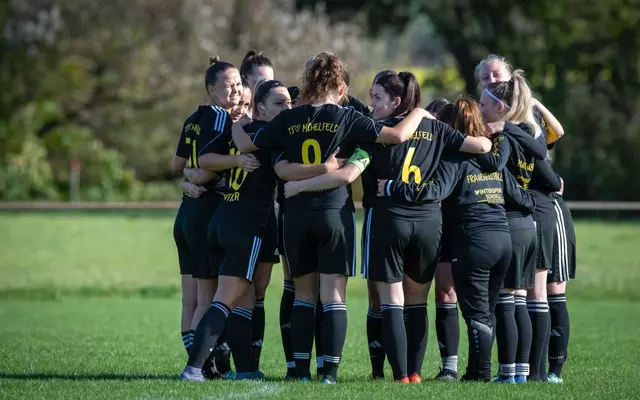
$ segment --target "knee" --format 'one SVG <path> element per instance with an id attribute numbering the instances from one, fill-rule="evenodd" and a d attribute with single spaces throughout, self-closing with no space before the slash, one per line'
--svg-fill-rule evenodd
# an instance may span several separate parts
<path id="1" fill-rule="evenodd" d="M 436 285 L 436 289 L 435 296 L 436 303 L 457 303 L 457 297 L 455 289 L 452 285 L 444 286 Z"/>

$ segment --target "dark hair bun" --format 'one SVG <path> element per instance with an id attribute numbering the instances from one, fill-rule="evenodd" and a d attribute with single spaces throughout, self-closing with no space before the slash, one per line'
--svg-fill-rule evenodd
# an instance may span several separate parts
<path id="1" fill-rule="evenodd" d="M 216 55 L 217 56 L 213 56 L 209 57 L 209 61 L 210 65 L 208 66 L 212 66 L 214 65 L 218 62 L 220 61 L 220 57 Z"/>

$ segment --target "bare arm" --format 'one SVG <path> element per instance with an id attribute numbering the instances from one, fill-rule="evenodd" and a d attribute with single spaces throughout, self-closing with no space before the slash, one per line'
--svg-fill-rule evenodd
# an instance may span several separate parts
<path id="1" fill-rule="evenodd" d="M 485 137 L 475 137 L 467 136 L 462 144 L 459 151 L 472 154 L 483 154 L 487 153 L 491 150 L 492 146 L 491 140 Z"/>
<path id="2" fill-rule="evenodd" d="M 336 158 L 337 154 L 341 149 L 337 148 L 327 161 L 321 164 L 313 164 L 291 163 L 286 160 L 279 161 L 274 165 L 274 169 L 277 175 L 282 179 L 286 181 L 299 181 L 315 177 L 340 168 L 346 163 L 346 159 L 340 159 Z"/>
<path id="3" fill-rule="evenodd" d="M 176 155 L 175 154 L 172 160 L 172 167 L 171 167 L 173 172 L 181 174 L 186 166 L 187 164 L 187 159 Z"/>
<path id="4" fill-rule="evenodd" d="M 538 100 L 534 98 L 534 105 L 540 112 L 547 126 L 547 144 L 553 143 L 559 139 L 564 136 L 564 132 L 563 128 L 561 124 L 553 114 Z"/>
<path id="5" fill-rule="evenodd" d="M 179 186 L 183 193 L 193 198 L 197 198 L 208 190 L 202 186 L 189 182 L 185 177 L 180 181 Z"/>
<path id="6" fill-rule="evenodd" d="M 250 119 L 246 115 L 232 125 L 232 135 L 233 141 L 236 147 L 243 153 L 249 153 L 259 150 L 253 143 L 251 139 L 244 130 L 244 126 L 250 123 Z"/>
<path id="7" fill-rule="evenodd" d="M 200 156 L 198 159 L 199 166 L 209 171 L 222 171 L 234 168 L 240 168 L 248 172 L 251 172 L 260 167 L 259 161 L 251 154 L 231 155 L 224 155 L 213 153 L 208 153 Z"/>
<path id="8" fill-rule="evenodd" d="M 383 127 L 380 131 L 376 143 L 395 144 L 402 143 L 410 139 L 411 135 L 417 130 L 423 118 L 434 119 L 436 118 L 425 110 L 421 108 L 416 108 L 409 113 L 400 123 L 393 127 Z"/>
<path id="9" fill-rule="evenodd" d="M 211 181 L 216 177 L 216 173 L 207 170 L 202 168 L 185 168 L 183 172 L 185 177 L 189 182 L 194 183 L 199 185 L 203 185 Z"/>

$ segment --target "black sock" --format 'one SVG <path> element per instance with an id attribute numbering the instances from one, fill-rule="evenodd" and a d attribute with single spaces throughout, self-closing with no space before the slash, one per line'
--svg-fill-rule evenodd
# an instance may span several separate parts
<path id="1" fill-rule="evenodd" d="M 547 340 L 550 324 L 548 304 L 546 300 L 528 300 L 527 304 L 532 326 L 532 341 L 529 359 L 530 369 L 530 380 L 544 380 L 546 377 L 545 368 L 541 369 L 546 353 L 545 344 Z"/>
<path id="2" fill-rule="evenodd" d="M 215 360 L 216 369 L 219 373 L 224 374 L 231 371 L 231 353 L 229 344 L 227 342 L 227 329 L 220 337 L 216 346 L 210 358 L 207 363 L 212 362 L 212 360 Z"/>
<path id="3" fill-rule="evenodd" d="M 295 300 L 293 306 L 291 321 L 291 330 L 293 355 L 295 363 L 296 375 L 299 378 L 310 378 L 310 363 L 311 351 L 313 346 L 314 328 L 314 320 L 315 304 L 297 300 Z"/>
<path id="4" fill-rule="evenodd" d="M 194 338 L 194 342 L 189 357 L 188 366 L 201 369 L 205 361 L 215 346 L 219 338 L 226 328 L 226 323 L 230 313 L 230 309 L 225 304 L 218 302 L 214 302 L 203 316 L 197 327 Z"/>
<path id="5" fill-rule="evenodd" d="M 382 330 L 382 312 L 369 307 L 367 315 L 366 325 L 368 345 L 372 370 L 372 378 L 384 378 L 384 371 L 385 353 Z"/>
<path id="6" fill-rule="evenodd" d="M 527 308 L 526 296 L 514 296 L 515 304 L 515 316 L 518 333 L 518 343 L 515 360 L 516 366 L 516 376 L 528 376 L 530 371 L 529 360 L 529 356 L 531 348 L 532 338 L 532 323 Z"/>
<path id="7" fill-rule="evenodd" d="M 427 304 L 415 304 L 405 306 L 407 318 L 406 326 L 407 344 L 407 370 L 408 374 L 416 374 L 420 375 L 426 351 L 428 336 L 428 323 Z"/>
<path id="8" fill-rule="evenodd" d="M 190 331 L 181 332 L 182 340 L 183 340 L 183 344 L 188 355 L 193 342 L 192 333 L 194 331 L 188 330 Z"/>
<path id="9" fill-rule="evenodd" d="M 265 325 L 265 321 L 264 298 L 262 299 L 256 299 L 252 316 L 253 324 L 253 334 L 252 357 L 252 371 L 259 371 L 261 352 L 264 339 Z"/>
<path id="10" fill-rule="evenodd" d="M 467 324 L 469 343 L 469 354 L 467 370 L 465 375 L 467 380 L 489 381 L 491 377 L 491 361 L 492 339 L 492 328 L 486 325 L 470 319 Z"/>
<path id="11" fill-rule="evenodd" d="M 502 377 L 508 377 L 515 376 L 515 362 L 518 343 L 518 331 L 515 318 L 515 300 L 513 294 L 500 294 L 498 298 L 495 312 L 496 322 L 495 328 L 498 347 L 499 375 Z"/>
<path id="12" fill-rule="evenodd" d="M 324 349 L 323 344 L 324 340 L 323 333 L 323 324 L 324 316 L 323 307 L 318 293 L 318 299 L 316 304 L 315 325 L 315 331 L 314 335 L 315 339 L 315 349 L 316 359 L 317 375 L 322 377 L 324 365 Z"/>
<path id="13" fill-rule="evenodd" d="M 569 341 L 570 327 L 570 323 L 565 294 L 548 296 L 549 309 L 551 320 L 551 333 L 549 341 L 548 353 L 549 365 L 549 372 L 561 378 L 562 369 L 567 357 L 567 350 Z"/>
<path id="14" fill-rule="evenodd" d="M 228 332 L 228 341 L 231 351 L 236 369 L 236 374 L 253 372 L 252 363 L 253 322 L 252 319 L 252 310 L 246 308 L 236 307 L 232 312 L 229 319 Z"/>
<path id="15" fill-rule="evenodd" d="M 347 328 L 347 310 L 344 302 L 334 302 L 323 305 L 324 316 L 323 323 L 324 366 L 323 373 L 324 376 L 337 380 L 337 374 L 346 338 Z"/>
<path id="16" fill-rule="evenodd" d="M 279 318 L 282 342 L 288 373 L 288 375 L 295 375 L 295 362 L 293 356 L 291 330 L 291 318 L 295 294 L 294 282 L 285 280 L 284 285 L 283 293 L 281 298 Z"/>
<path id="17" fill-rule="evenodd" d="M 460 336 L 457 303 L 436 303 L 436 329 L 438 344 L 442 361 L 442 369 L 457 372 L 458 351 Z"/>
<path id="18" fill-rule="evenodd" d="M 403 322 L 404 316 L 403 304 L 385 304 L 381 306 L 383 320 L 382 327 L 385 346 L 384 349 L 386 353 L 393 372 L 394 380 L 398 380 L 407 376 L 407 333 Z"/>

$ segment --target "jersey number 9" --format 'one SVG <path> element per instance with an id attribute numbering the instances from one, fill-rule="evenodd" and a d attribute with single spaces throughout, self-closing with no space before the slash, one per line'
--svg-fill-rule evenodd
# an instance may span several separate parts
<path id="1" fill-rule="evenodd" d="M 303 142 L 302 146 L 301 151 L 302 160 L 304 164 L 321 164 L 321 150 L 320 145 L 318 141 L 314 139 L 308 139 Z M 310 148 L 313 152 L 313 159 L 310 158 Z"/>
<path id="2" fill-rule="evenodd" d="M 410 183 L 409 179 L 411 174 L 415 175 L 414 176 L 414 181 L 417 185 L 421 183 L 421 173 L 420 168 L 416 166 L 411 164 L 415 151 L 415 147 L 409 147 L 408 151 L 403 164 L 401 180 L 406 183 Z"/>

